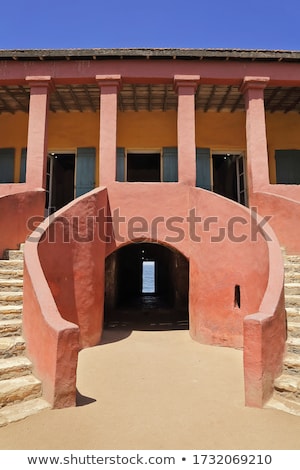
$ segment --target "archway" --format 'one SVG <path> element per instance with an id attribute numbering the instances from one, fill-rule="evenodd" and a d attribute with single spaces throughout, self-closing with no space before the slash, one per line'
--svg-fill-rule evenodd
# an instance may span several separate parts
<path id="1" fill-rule="evenodd" d="M 113 325 L 127 326 L 133 329 L 157 329 L 188 328 L 189 262 L 180 252 L 157 243 L 132 243 L 121 248 L 110 255 L 106 260 L 105 316 L 105 326 Z"/>

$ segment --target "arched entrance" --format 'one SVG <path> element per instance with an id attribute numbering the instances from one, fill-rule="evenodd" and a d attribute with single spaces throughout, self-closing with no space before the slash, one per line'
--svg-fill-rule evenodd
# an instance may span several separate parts
<path id="1" fill-rule="evenodd" d="M 109 256 L 106 260 L 105 318 L 105 326 L 113 325 L 127 326 L 134 329 L 147 328 L 151 329 L 164 328 L 188 328 L 188 303 L 189 281 L 189 264 L 187 259 L 178 251 L 156 243 L 133 243 L 121 248 Z"/>

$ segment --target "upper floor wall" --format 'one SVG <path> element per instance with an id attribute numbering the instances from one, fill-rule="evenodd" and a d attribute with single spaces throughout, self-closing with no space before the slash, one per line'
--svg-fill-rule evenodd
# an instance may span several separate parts
<path id="1" fill-rule="evenodd" d="M 117 146 L 129 149 L 158 149 L 177 146 L 177 114 L 175 110 L 165 111 L 119 111 L 117 125 Z M 237 151 L 246 153 L 245 111 L 227 112 L 218 112 L 214 111 L 206 112 L 200 110 L 195 113 L 195 127 L 196 147 L 211 148 L 211 152 L 218 151 Z M 48 142 L 48 151 L 75 151 L 79 147 L 94 147 L 98 157 L 99 153 L 99 112 L 73 112 L 49 113 Z M 276 150 L 295 149 L 300 149 L 300 114 L 293 112 L 288 113 L 278 112 L 274 113 L 266 112 L 266 121 L 270 183 L 276 185 L 276 167 L 275 154 Z M 28 121 L 28 113 L 22 112 L 16 112 L 15 114 L 5 113 L 0 114 L 0 149 L 5 148 L 14 149 L 14 183 L 20 182 L 21 150 L 27 147 Z M 97 156 L 95 178 L 97 185 L 99 170 Z"/>
<path id="2" fill-rule="evenodd" d="M 215 170 L 212 158 L 214 153 L 242 154 L 247 160 L 249 151 L 246 116 L 248 111 L 248 102 L 243 99 L 248 90 L 240 86 L 246 78 L 251 80 L 254 88 L 261 82 L 264 89 L 266 116 L 268 159 L 267 166 L 269 176 L 264 180 L 273 184 L 277 182 L 278 165 L 275 159 L 276 150 L 300 149 L 298 126 L 299 101 L 300 77 L 296 54 L 250 52 L 208 51 L 172 51 L 142 51 L 110 51 L 109 60 L 104 60 L 108 54 L 96 50 L 92 58 L 86 56 L 87 52 L 80 51 L 73 57 L 71 52 L 65 52 L 68 60 L 62 60 L 62 53 L 53 51 L 48 55 L 41 50 L 42 61 L 32 52 L 4 54 L 0 69 L 0 149 L 12 149 L 14 164 L 12 181 L 20 181 L 22 169 L 22 156 L 27 145 L 36 154 L 33 174 L 39 158 L 38 153 L 53 152 L 76 153 L 78 148 L 95 148 L 96 158 L 94 183 L 98 185 L 107 169 L 100 163 L 105 152 L 100 143 L 107 131 L 105 121 L 112 108 L 111 104 L 102 111 L 108 96 L 114 88 L 118 110 L 116 114 L 116 135 L 113 142 L 107 139 L 114 152 L 118 146 L 128 151 L 149 151 L 162 152 L 164 147 L 180 147 L 181 159 L 184 153 L 195 152 L 195 147 L 209 151 L 211 174 Z M 40 99 L 44 109 L 49 106 L 49 114 L 40 125 L 40 133 L 32 127 L 39 125 L 39 105 L 35 105 Z M 190 109 L 189 123 L 185 125 L 186 117 L 183 96 Z M 31 125 L 27 113 L 28 109 L 35 123 Z M 186 181 L 192 182 L 196 179 L 189 174 Z M 252 172 L 248 164 L 246 176 L 250 176 Z M 61 60 L 48 60 L 51 55 Z M 192 165 L 188 172 L 196 172 Z M 131 60 L 132 55 L 140 60 Z M 191 111 L 194 102 L 195 114 Z M 185 131 L 191 134 L 186 139 Z M 112 172 L 108 180 L 113 181 Z M 159 56 L 161 60 L 151 60 Z M 179 120 L 181 129 L 178 134 Z M 46 96 L 43 102 L 42 93 Z"/>

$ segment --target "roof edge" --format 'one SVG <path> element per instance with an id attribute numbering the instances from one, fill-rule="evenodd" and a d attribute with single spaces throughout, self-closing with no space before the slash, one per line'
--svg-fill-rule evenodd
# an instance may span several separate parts
<path id="1" fill-rule="evenodd" d="M 205 59 L 224 60 L 255 60 L 278 61 L 300 61 L 300 51 L 294 50 L 278 50 L 256 49 L 237 49 L 215 48 L 211 49 L 181 48 L 90 48 L 88 49 L 74 48 L 68 49 L 22 49 L 0 50 L 0 60 L 52 60 L 56 59 L 65 60 L 73 60 L 122 59 L 174 59 L 201 60 Z"/>

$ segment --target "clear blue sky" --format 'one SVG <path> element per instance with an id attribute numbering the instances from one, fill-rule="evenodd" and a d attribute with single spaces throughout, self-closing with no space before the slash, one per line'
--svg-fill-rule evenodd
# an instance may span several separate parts
<path id="1" fill-rule="evenodd" d="M 130 47 L 221 48 L 270 49 L 281 49 L 300 50 L 300 0 L 206 0 L 138 0 L 12 0 L 1 2 L 0 49 L 63 48 L 107 48 Z"/>

